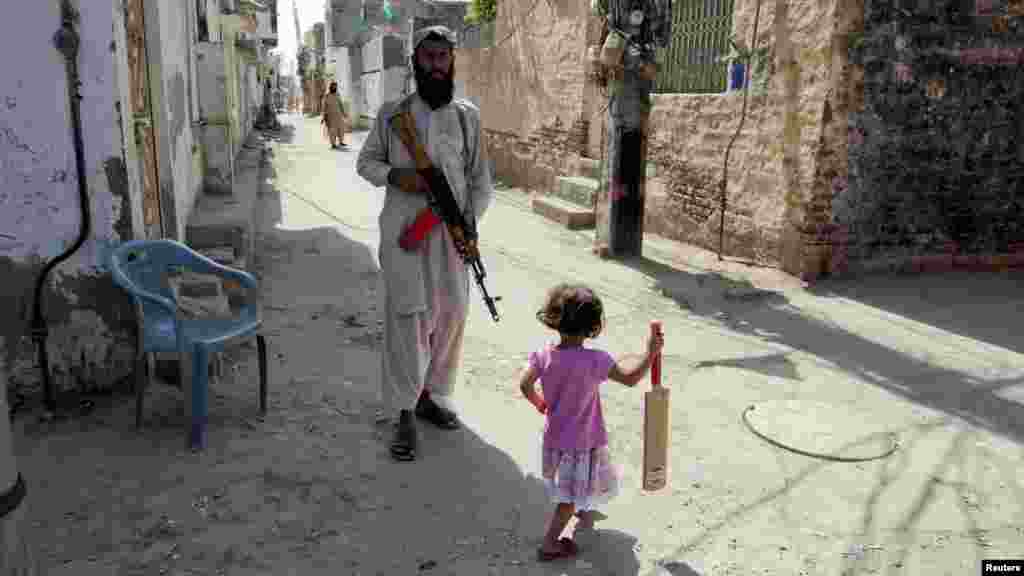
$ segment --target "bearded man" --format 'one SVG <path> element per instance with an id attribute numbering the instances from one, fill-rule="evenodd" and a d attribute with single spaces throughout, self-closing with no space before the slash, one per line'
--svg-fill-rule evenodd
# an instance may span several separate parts
<path id="1" fill-rule="evenodd" d="M 322 115 L 322 122 L 325 126 L 332 150 L 338 147 L 346 147 L 345 134 L 347 130 L 348 114 L 344 104 L 338 94 L 338 82 L 331 81 L 328 92 L 324 94 L 321 105 Z"/>
<path id="2" fill-rule="evenodd" d="M 468 222 L 479 221 L 492 200 L 493 187 L 483 144 L 479 109 L 466 99 L 454 98 L 455 34 L 445 26 L 431 26 L 414 33 L 412 61 L 417 91 L 403 100 L 383 104 L 357 159 L 357 172 L 370 183 L 386 189 L 385 202 L 379 217 L 380 242 L 379 258 L 386 289 L 384 307 L 384 349 L 382 357 L 382 388 L 385 408 L 398 415 L 391 450 L 394 459 L 406 461 L 416 459 L 417 437 L 414 415 L 444 429 L 454 430 L 461 427 L 450 398 L 461 359 L 469 296 L 469 272 L 446 226 L 437 224 L 414 251 L 400 247 L 399 238 L 427 205 L 428 181 L 415 169 L 415 162 L 399 136 L 396 119 L 410 115 L 414 119 L 416 140 L 425 150 L 433 166 L 443 172 Z"/>

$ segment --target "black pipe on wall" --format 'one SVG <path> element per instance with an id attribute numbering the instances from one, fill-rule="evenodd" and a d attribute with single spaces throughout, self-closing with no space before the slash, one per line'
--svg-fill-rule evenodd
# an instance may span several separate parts
<path id="1" fill-rule="evenodd" d="M 82 98 L 80 90 L 81 84 L 77 60 L 80 44 L 80 36 L 77 27 L 80 21 L 80 15 L 69 0 L 62 0 L 61 5 L 62 25 L 53 38 L 55 45 L 65 58 L 65 63 L 72 124 L 72 132 L 81 215 L 79 234 L 75 241 L 68 249 L 45 264 L 36 279 L 32 321 L 32 336 L 37 345 L 39 365 L 45 397 L 44 402 L 48 411 L 56 412 L 57 405 L 56 392 L 51 377 L 47 347 L 49 330 L 42 312 L 42 296 L 46 281 L 51 271 L 81 248 L 90 234 L 91 217 L 85 166 L 80 102 Z"/>

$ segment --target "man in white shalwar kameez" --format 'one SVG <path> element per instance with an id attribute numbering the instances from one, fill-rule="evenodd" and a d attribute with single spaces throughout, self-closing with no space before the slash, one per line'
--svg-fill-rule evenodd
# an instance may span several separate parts
<path id="1" fill-rule="evenodd" d="M 417 440 L 414 414 L 446 430 L 460 427 L 450 399 L 460 364 L 469 298 L 470 270 L 465 265 L 447 228 L 442 224 L 435 226 L 416 251 L 408 251 L 399 246 L 399 237 L 427 205 L 426 180 L 416 172 L 414 160 L 405 147 L 393 122 L 405 110 L 415 119 L 416 137 L 434 166 L 444 173 L 458 204 L 470 222 L 479 221 L 492 200 L 493 188 L 484 149 L 479 109 L 467 100 L 453 98 L 455 35 L 447 27 L 435 26 L 416 31 L 413 41 L 413 63 L 418 91 L 401 101 L 383 104 L 356 161 L 358 174 L 374 185 L 386 187 L 386 199 L 379 218 L 380 241 L 379 258 L 385 284 L 384 343 L 382 378 L 384 405 L 398 416 L 391 451 L 397 460 L 414 460 Z"/>

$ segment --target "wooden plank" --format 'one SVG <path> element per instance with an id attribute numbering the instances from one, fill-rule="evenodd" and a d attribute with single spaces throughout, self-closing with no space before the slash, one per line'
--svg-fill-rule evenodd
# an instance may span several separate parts
<path id="1" fill-rule="evenodd" d="M 150 168 L 156 167 L 155 141 L 153 127 L 139 127 L 139 143 L 142 151 L 143 173 L 143 201 L 144 221 L 146 228 L 160 226 L 159 194 L 156 170 Z"/>
<path id="2" fill-rule="evenodd" d="M 125 7 L 125 21 L 127 40 L 127 50 L 131 96 L 131 104 L 133 112 L 137 114 L 148 110 L 148 83 L 143 6 L 142 0 L 127 0 Z"/>
<path id="3" fill-rule="evenodd" d="M 160 207 L 156 149 L 150 95 L 143 0 L 126 0 L 124 6 L 131 99 L 130 103 L 136 140 L 139 150 L 140 172 L 142 176 L 143 206 L 143 219 L 147 237 L 158 238 L 162 236 L 162 225 Z"/>

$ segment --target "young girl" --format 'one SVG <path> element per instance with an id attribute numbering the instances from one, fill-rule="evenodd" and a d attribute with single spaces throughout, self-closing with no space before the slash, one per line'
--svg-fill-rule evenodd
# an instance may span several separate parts
<path id="1" fill-rule="evenodd" d="M 603 419 L 599 393 L 600 384 L 609 379 L 631 387 L 637 384 L 649 370 L 652 360 L 662 350 L 663 338 L 659 336 L 649 341 L 646 354 L 641 361 L 617 362 L 605 351 L 583 347 L 584 340 L 600 335 L 604 325 L 603 307 L 600 299 L 586 285 L 560 284 L 549 292 L 545 306 L 537 314 L 538 321 L 559 332 L 560 342 L 530 353 L 528 367 L 520 382 L 521 393 L 546 417 L 542 454 L 543 478 L 555 510 L 538 556 L 542 562 L 572 556 L 577 552 L 573 539 L 560 537 L 574 514 L 579 518 L 581 527 L 592 527 L 597 507 L 618 494 L 618 479 L 610 461 L 607 436 Z M 536 392 L 535 384 L 539 378 L 542 385 L 542 396 Z"/>

